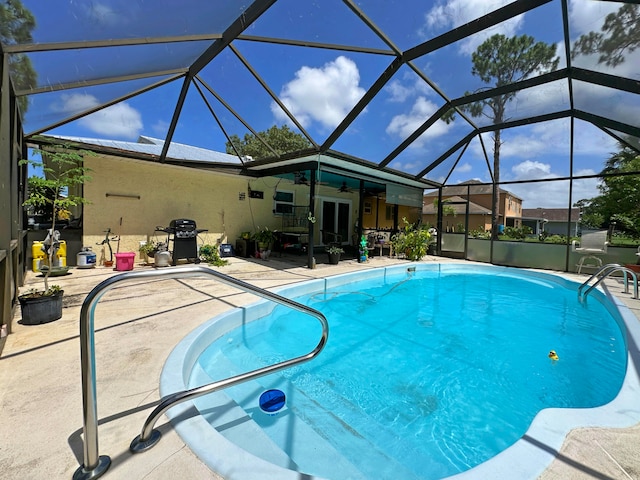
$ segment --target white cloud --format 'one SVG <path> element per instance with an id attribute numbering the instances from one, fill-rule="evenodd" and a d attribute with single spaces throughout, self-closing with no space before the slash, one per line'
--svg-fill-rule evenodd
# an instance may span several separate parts
<path id="1" fill-rule="evenodd" d="M 528 160 L 512 167 L 512 171 L 517 179 L 529 179 L 533 178 L 540 179 L 551 178 L 555 175 L 551 175 L 551 165 L 542 163 L 542 162 Z"/>
<path id="2" fill-rule="evenodd" d="M 425 165 L 423 159 L 416 159 L 412 161 L 394 161 L 392 164 L 392 168 L 403 172 L 416 174 L 420 171 L 424 169 Z M 434 179 L 441 183 L 444 181 L 445 177 L 440 178 L 442 179 Z M 429 179 L 433 180 L 433 177 L 429 177 Z"/>
<path id="3" fill-rule="evenodd" d="M 125 102 L 108 107 L 82 118 L 77 123 L 97 134 L 128 139 L 134 139 L 138 137 L 143 127 L 141 116 L 140 112 L 129 105 Z M 75 115 L 96 107 L 100 104 L 97 98 L 91 95 L 85 94 L 63 94 L 61 97 L 61 103 L 57 103 L 52 105 L 51 109 L 56 112 L 60 112 L 70 115 Z"/>
<path id="4" fill-rule="evenodd" d="M 512 0 L 449 0 L 441 1 L 425 14 L 425 31 L 432 32 L 438 32 L 458 27 L 465 24 L 512 2 Z M 518 15 L 490 29 L 480 32 L 461 41 L 459 48 L 462 54 L 470 55 L 483 42 L 491 36 L 499 33 L 508 36 L 513 36 L 519 31 L 523 22 L 523 15 Z"/>
<path id="5" fill-rule="evenodd" d="M 472 171 L 473 167 L 468 163 L 464 163 L 458 165 L 455 170 L 456 173 L 466 173 Z"/>
<path id="6" fill-rule="evenodd" d="M 383 89 L 390 94 L 389 100 L 393 102 L 405 102 L 408 98 L 414 94 L 414 90 L 412 88 L 405 86 L 398 80 L 393 80 Z"/>
<path id="7" fill-rule="evenodd" d="M 90 2 L 77 2 L 78 10 L 84 18 L 83 20 L 95 28 L 110 28 L 116 26 L 121 26 L 130 23 L 129 19 L 134 16 L 135 3 L 131 2 L 122 2 L 116 10 L 108 2 L 102 3 L 98 1 Z"/>
<path id="8" fill-rule="evenodd" d="M 570 119 L 562 119 L 556 121 L 541 123 L 518 130 L 519 134 L 511 136 L 508 131 L 503 131 L 503 143 L 501 147 L 502 181 L 517 181 L 537 179 L 546 179 L 551 180 L 569 176 L 569 139 Z M 615 140 L 600 130 L 585 122 L 577 121 L 575 130 L 574 153 L 574 176 L 596 175 L 610 152 L 617 150 Z M 511 184 L 503 186 L 524 200 L 523 208 L 566 208 L 568 204 L 569 185 L 568 181 L 550 181 L 538 183 Z M 598 178 L 573 180 L 573 202 L 583 198 L 591 198 L 598 195 L 597 186 L 599 182 Z M 470 147 L 473 158 L 480 158 L 480 142 L 474 142 Z M 487 136 L 484 140 L 487 148 L 491 150 L 492 142 Z M 524 160 L 513 163 L 517 159 Z"/>
<path id="9" fill-rule="evenodd" d="M 386 129 L 387 134 L 396 136 L 401 139 L 405 139 L 429 118 L 430 118 L 437 109 L 437 105 L 424 97 L 420 96 L 416 100 L 408 114 L 402 114 L 394 116 Z M 421 148 L 428 139 L 438 137 L 446 133 L 449 129 L 453 127 L 453 124 L 447 125 L 444 121 L 438 120 L 411 145 L 412 148 Z"/>
<path id="10" fill-rule="evenodd" d="M 504 187 L 523 199 L 523 208 L 566 208 L 569 201 L 569 181 L 551 181 L 549 182 L 539 182 L 527 184 L 515 184 Z M 551 180 L 560 176 L 554 173 L 550 164 L 537 161 L 527 160 L 513 166 L 509 180 L 547 179 Z M 599 182 L 597 178 L 575 180 L 573 181 L 572 203 L 584 198 L 591 198 L 599 194 L 597 188 Z M 594 175 L 594 170 L 584 169 L 576 173 L 576 175 Z"/>
<path id="11" fill-rule="evenodd" d="M 60 97 L 61 103 L 54 103 L 51 107 L 51 111 L 69 114 L 77 114 L 92 108 L 97 107 L 99 103 L 96 97 L 86 94 L 62 94 Z"/>
<path id="12" fill-rule="evenodd" d="M 540 123 L 527 127 L 503 130 L 500 152 L 501 160 L 518 159 L 529 159 L 541 157 L 549 157 L 567 159 L 564 163 L 568 165 L 570 134 L 570 119 L 566 118 L 553 121 Z M 612 152 L 617 150 L 617 143 L 615 139 L 592 125 L 588 123 L 577 120 L 574 132 L 574 154 L 576 158 L 586 156 L 592 159 L 597 158 L 600 163 Z M 473 142 L 470 147 L 474 156 L 480 158 L 482 154 L 480 142 Z M 492 155 L 493 141 L 489 133 L 483 135 L 485 146 Z"/>
<path id="13" fill-rule="evenodd" d="M 573 35 L 572 42 L 576 41 L 580 35 L 586 34 L 590 32 L 600 32 L 606 16 L 611 13 L 618 11 L 624 3 L 612 2 L 586 2 L 583 0 L 570 0 L 569 5 L 570 30 Z M 625 55 L 625 61 L 621 64 L 615 67 L 609 67 L 603 64 L 598 64 L 599 54 L 587 55 L 581 55 L 575 58 L 572 65 L 587 69 L 599 71 L 606 69 L 606 73 L 632 78 L 637 78 L 637 65 L 640 64 L 640 50 L 631 53 L 627 51 Z"/>
<path id="14" fill-rule="evenodd" d="M 516 184 L 505 186 L 506 189 L 523 199 L 523 208 L 567 208 L 569 203 L 568 192 L 568 181 L 557 181 L 553 182 L 524 184 Z M 572 204 L 581 199 L 587 198 L 591 198 L 599 194 L 597 189 L 598 179 L 585 179 L 587 180 L 574 181 Z"/>
<path id="15" fill-rule="evenodd" d="M 383 90 L 390 95 L 388 99 L 391 102 L 400 103 L 419 95 L 430 96 L 434 96 L 435 94 L 434 90 L 421 78 L 412 72 L 405 72 L 400 79 L 396 78 L 386 85 Z"/>
<path id="16" fill-rule="evenodd" d="M 572 35 L 581 35 L 593 31 L 599 31 L 603 23 L 605 17 L 610 13 L 617 11 L 623 5 L 616 2 L 598 2 L 579 0 L 569 0 L 569 16 Z"/>
<path id="17" fill-rule="evenodd" d="M 87 128 L 101 135 L 134 139 L 138 137 L 143 125 L 140 113 L 129 105 L 123 102 L 106 108 L 81 119 L 80 123 Z"/>
<path id="18" fill-rule="evenodd" d="M 279 97 L 283 103 L 305 128 L 316 121 L 326 128 L 334 128 L 340 123 L 351 109 L 364 94 L 365 90 L 359 86 L 360 76 L 356 63 L 342 55 L 332 61 L 319 68 L 304 66 L 297 71 L 293 80 L 283 86 Z M 280 120 L 288 123 L 288 119 L 277 104 L 272 103 L 271 107 L 272 113 Z"/>
<path id="19" fill-rule="evenodd" d="M 152 126 L 152 130 L 156 133 L 162 136 L 166 135 L 169 129 L 170 123 L 164 120 L 163 120 L 158 119 Z"/>

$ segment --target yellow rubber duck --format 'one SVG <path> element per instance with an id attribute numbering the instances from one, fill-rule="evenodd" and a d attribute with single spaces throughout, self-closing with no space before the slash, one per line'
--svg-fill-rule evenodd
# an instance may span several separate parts
<path id="1" fill-rule="evenodd" d="M 551 350 L 548 355 L 548 356 L 551 360 L 555 361 L 559 360 L 559 358 L 557 354 L 554 350 Z"/>

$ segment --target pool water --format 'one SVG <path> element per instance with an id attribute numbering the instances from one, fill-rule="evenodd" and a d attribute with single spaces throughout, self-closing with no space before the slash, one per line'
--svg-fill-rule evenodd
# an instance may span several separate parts
<path id="1" fill-rule="evenodd" d="M 468 470 L 506 449 L 524 435 L 537 413 L 546 408 L 589 408 L 606 404 L 616 396 L 624 380 L 627 358 L 626 345 L 618 324 L 601 301 L 578 302 L 576 289 L 540 276 L 531 277 L 512 274 L 509 269 L 463 272 L 453 269 L 395 273 L 384 277 L 344 284 L 295 299 L 325 313 L 331 331 L 326 349 L 313 361 L 254 382 L 227 389 L 224 393 L 247 412 L 248 418 L 261 427 L 276 447 L 286 453 L 286 460 L 271 458 L 251 435 L 244 439 L 231 429 L 217 428 L 247 451 L 294 470 L 330 479 L 367 478 L 438 479 Z M 306 353 L 316 345 L 321 331 L 316 319 L 278 306 L 268 318 L 250 322 L 221 336 L 202 353 L 191 381 L 193 387 Z M 257 408 L 259 394 L 270 388 L 280 388 L 287 396 L 287 407 L 274 417 Z M 205 417 L 219 415 L 206 396 L 194 401 Z M 550 350 L 557 352 L 558 360 L 549 359 Z"/>

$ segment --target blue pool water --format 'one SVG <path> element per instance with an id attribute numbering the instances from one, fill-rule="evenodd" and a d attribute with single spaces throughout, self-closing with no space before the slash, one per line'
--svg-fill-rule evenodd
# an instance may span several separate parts
<path id="1" fill-rule="evenodd" d="M 349 281 L 295 298 L 323 312 L 330 323 L 329 343 L 317 359 L 289 370 L 225 390 L 231 402 L 221 407 L 219 398 L 206 396 L 194 401 L 203 416 L 210 419 L 217 429 L 248 452 L 290 469 L 330 479 L 367 478 L 438 479 L 468 470 L 501 452 L 522 437 L 539 411 L 549 408 L 592 408 L 608 403 L 618 394 L 625 376 L 627 357 L 624 337 L 610 309 L 598 300 L 599 292 L 580 303 L 575 288 L 546 275 L 525 276 L 510 269 L 401 270 L 363 281 Z M 279 306 L 267 318 L 248 322 L 223 334 L 202 352 L 191 375 L 192 387 L 306 353 L 314 347 L 321 333 L 317 320 Z M 256 406 L 261 392 L 274 387 L 286 393 L 287 405 L 277 416 L 268 415 Z M 249 422 L 261 427 L 264 437 L 241 434 L 232 425 Z M 220 422 L 220 414 L 232 406 L 241 406 L 245 415 L 230 422 Z M 550 350 L 557 352 L 559 360 L 549 359 Z"/>

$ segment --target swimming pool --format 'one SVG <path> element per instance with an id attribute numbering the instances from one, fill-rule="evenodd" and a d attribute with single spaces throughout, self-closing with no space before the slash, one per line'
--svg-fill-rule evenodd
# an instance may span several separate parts
<path id="1" fill-rule="evenodd" d="M 629 334 L 635 333 L 635 318 L 618 305 L 623 315 L 598 292 L 583 305 L 577 302 L 576 284 L 553 275 L 488 266 L 417 264 L 414 272 L 400 266 L 317 280 L 278 291 L 321 310 L 329 319 L 331 331 L 327 348 L 316 360 L 285 372 L 282 376 L 273 376 L 195 400 L 201 415 L 186 414 L 189 405 L 173 407 L 167 414 L 178 421 L 175 428 L 200 458 L 226 478 L 299 478 L 299 471 L 332 478 L 389 478 L 388 470 L 398 478 L 442 478 L 475 467 L 459 476 L 495 475 L 502 469 L 506 477 L 530 478 L 539 473 L 550 460 L 550 454 L 536 446 L 537 441 L 558 449 L 567 430 L 576 425 L 632 424 L 639 419 L 627 410 L 633 403 L 622 384 L 637 380 L 626 365 L 629 360 L 620 327 L 630 320 Z M 263 365 L 251 362 L 274 362 L 297 354 L 318 340 L 313 320 L 307 321 L 311 331 L 303 333 L 305 321 L 262 303 L 217 317 L 188 336 L 173 352 L 163 372 L 161 390 L 163 395 L 189 387 Z M 286 410 L 275 416 L 267 416 L 256 407 L 261 392 L 272 387 L 282 388 L 288 399 Z M 579 333 L 580 347 L 569 344 L 569 333 Z M 533 295 L 534 303 L 526 307 L 523 291 Z M 363 323 L 371 330 L 367 333 L 350 328 Z M 352 360 L 355 351 L 364 352 L 364 360 Z M 554 361 L 547 356 L 554 349 L 561 359 Z M 269 312 L 272 319 L 251 322 Z M 506 307 L 503 302 L 515 300 L 517 308 Z M 404 290 L 412 293 L 402 301 L 397 300 Z M 352 417 L 353 412 L 364 412 L 364 418 Z M 475 287 L 466 280 L 482 279 Z M 271 336 L 278 348 L 264 341 Z M 595 320 L 603 315 L 611 321 Z M 218 431 L 205 422 L 209 418 Z M 432 308 L 444 307 L 438 314 Z"/>

